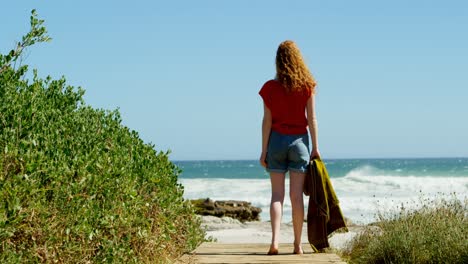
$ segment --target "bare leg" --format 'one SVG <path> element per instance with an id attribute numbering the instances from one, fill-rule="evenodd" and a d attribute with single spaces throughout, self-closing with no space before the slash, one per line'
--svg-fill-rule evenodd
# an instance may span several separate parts
<path id="1" fill-rule="evenodd" d="M 292 213 L 294 236 L 294 253 L 299 254 L 303 253 L 301 245 L 301 239 L 304 216 L 303 190 L 305 175 L 305 173 L 295 172 L 290 171 L 290 196 L 292 208 Z"/>
<path id="2" fill-rule="evenodd" d="M 285 192 L 285 173 L 279 173 L 271 172 L 270 175 L 272 190 L 271 202 L 270 207 L 270 215 L 272 230 L 272 240 L 269 252 L 269 254 L 277 254 L 279 245 L 279 234 L 282 215 L 283 208 L 283 204 Z"/>

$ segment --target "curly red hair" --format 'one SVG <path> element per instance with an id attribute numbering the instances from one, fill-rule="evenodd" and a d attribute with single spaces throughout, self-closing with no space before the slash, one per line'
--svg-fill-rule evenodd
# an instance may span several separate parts
<path id="1" fill-rule="evenodd" d="M 316 82 L 309 70 L 303 59 L 299 49 L 295 43 L 290 40 L 286 40 L 279 45 L 276 56 L 276 80 L 280 82 L 288 91 L 293 92 L 300 91 L 309 90 L 314 94 Z"/>

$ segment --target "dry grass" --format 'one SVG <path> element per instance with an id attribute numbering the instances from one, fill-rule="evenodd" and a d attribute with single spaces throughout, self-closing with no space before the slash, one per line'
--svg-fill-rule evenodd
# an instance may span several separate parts
<path id="1" fill-rule="evenodd" d="M 383 214 L 379 213 L 379 221 L 367 227 L 364 232 L 356 236 L 349 246 L 342 254 L 351 263 L 464 263 L 468 263 L 468 220 L 467 200 L 461 201 L 454 196 L 448 198 L 430 199 L 421 199 L 418 203 L 418 209 L 407 209 L 404 205 L 396 212 Z"/>

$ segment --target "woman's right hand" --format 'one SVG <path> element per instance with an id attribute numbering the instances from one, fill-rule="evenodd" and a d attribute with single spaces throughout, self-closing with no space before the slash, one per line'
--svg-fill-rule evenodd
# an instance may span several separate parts
<path id="1" fill-rule="evenodd" d="M 310 159 L 312 160 L 317 158 L 320 159 L 321 157 L 320 158 L 320 154 L 319 150 L 314 148 L 311 153 Z"/>
<path id="2" fill-rule="evenodd" d="M 263 166 L 265 169 L 267 165 L 266 160 L 266 152 L 262 152 L 259 160 L 262 167 Z"/>

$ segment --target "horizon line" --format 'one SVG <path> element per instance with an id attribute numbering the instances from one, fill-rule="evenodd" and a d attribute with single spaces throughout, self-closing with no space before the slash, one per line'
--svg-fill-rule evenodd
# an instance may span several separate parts
<path id="1" fill-rule="evenodd" d="M 429 156 L 427 157 L 368 157 L 346 158 L 323 158 L 323 160 L 373 160 L 386 159 L 468 159 L 468 156 Z M 241 158 L 243 159 L 168 159 L 172 162 L 177 162 L 198 161 L 255 161 L 258 159 L 247 159 Z"/>

